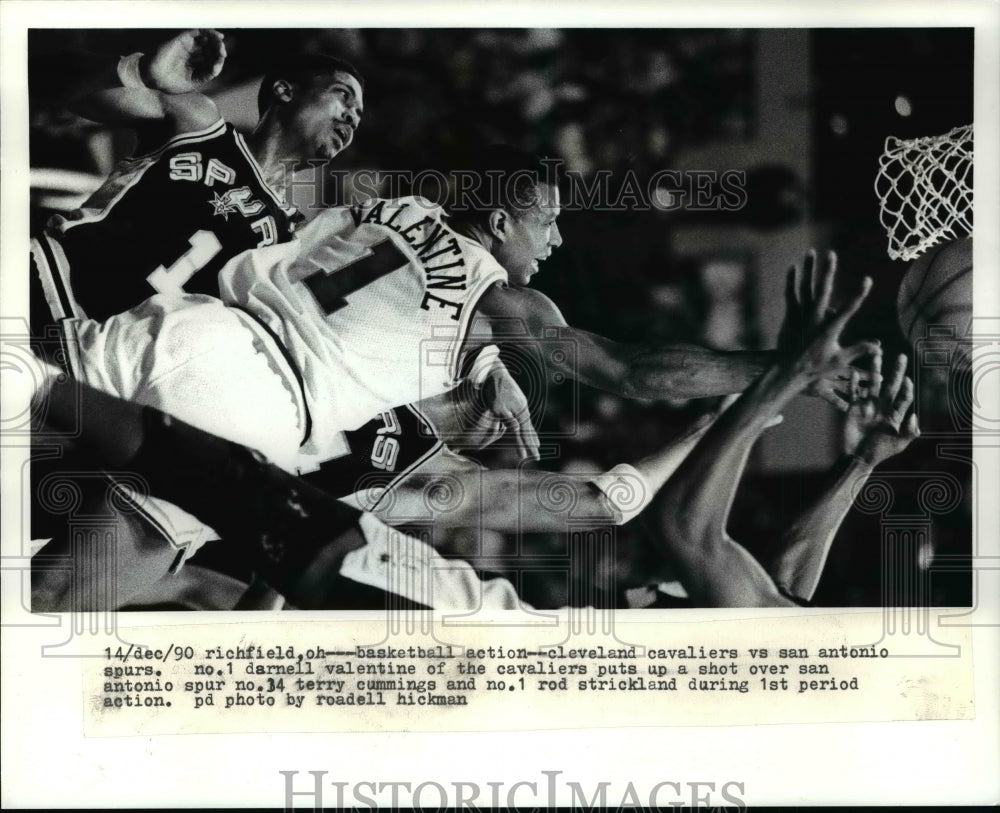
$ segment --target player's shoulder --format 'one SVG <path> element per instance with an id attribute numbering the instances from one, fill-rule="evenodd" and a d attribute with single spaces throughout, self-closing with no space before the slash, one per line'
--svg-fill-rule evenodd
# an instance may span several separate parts
<path id="1" fill-rule="evenodd" d="M 425 217 L 439 222 L 444 216 L 444 212 L 441 206 L 427 198 L 415 195 L 388 198 L 382 197 L 367 197 L 352 206 L 348 207 L 358 213 L 368 222 L 373 222 L 377 225 L 387 225 L 395 221 L 391 219 L 395 213 L 397 218 L 405 214 L 412 220 L 413 216 Z"/>
<path id="2" fill-rule="evenodd" d="M 497 283 L 492 286 L 483 297 L 479 310 L 489 316 L 527 319 L 533 322 L 543 321 L 554 325 L 564 323 L 564 319 L 558 307 L 548 296 L 537 290 L 527 287 L 516 287 L 501 283 Z"/>
<path id="3" fill-rule="evenodd" d="M 417 195 L 405 196 L 395 199 L 396 203 L 410 207 L 425 214 L 425 215 L 436 219 L 440 219 L 444 213 L 442 206 L 425 197 Z"/>
<path id="4" fill-rule="evenodd" d="M 136 164 L 147 163 L 166 158 L 172 159 L 177 152 L 206 151 L 213 152 L 230 137 L 236 137 L 236 132 L 215 110 L 215 114 L 191 119 L 184 127 L 159 127 L 153 126 L 136 129 L 137 140 L 136 149 L 132 156 L 124 159 L 119 164 L 130 172 Z"/>

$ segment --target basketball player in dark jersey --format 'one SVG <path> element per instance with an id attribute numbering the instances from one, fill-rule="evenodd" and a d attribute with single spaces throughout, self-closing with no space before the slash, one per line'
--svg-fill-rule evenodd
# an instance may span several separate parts
<path id="1" fill-rule="evenodd" d="M 275 62 L 263 80 L 258 95 L 259 123 L 246 138 L 221 119 L 215 103 L 199 91 L 222 70 L 226 54 L 221 33 L 194 29 L 168 40 L 151 55 L 133 54 L 116 63 L 82 55 L 43 58 L 32 63 L 32 97 L 60 104 L 89 119 L 134 128 L 137 138 L 137 154 L 120 162 L 102 186 L 76 212 L 54 218 L 31 242 L 30 304 L 32 333 L 38 353 L 64 367 L 65 354 L 52 352 L 70 321 L 86 317 L 101 320 L 134 307 L 156 293 L 218 295 L 217 270 L 243 250 L 289 241 L 300 217 L 284 198 L 291 171 L 310 162 L 330 160 L 351 144 L 363 111 L 362 79 L 356 68 L 336 58 L 296 54 Z M 32 487 L 32 538 L 54 537 L 63 533 L 63 518 L 48 515 Z M 32 464 L 33 481 L 39 484 L 47 472 L 91 467 L 72 455 L 50 459 L 41 454 Z"/>
<path id="2" fill-rule="evenodd" d="M 338 58 L 298 54 L 277 62 L 263 80 L 258 97 L 260 122 L 246 138 L 221 119 L 215 103 L 198 91 L 219 72 L 226 56 L 221 33 L 196 29 L 176 36 L 151 55 L 134 54 L 63 93 L 62 104 L 90 119 L 133 127 L 138 137 L 137 154 L 120 162 L 105 182 L 80 209 L 66 216 L 55 216 L 32 243 L 32 319 L 36 333 L 45 322 L 81 316 L 100 320 L 133 307 L 154 294 L 172 292 L 218 295 L 217 271 L 231 258 L 245 250 L 288 241 L 300 217 L 284 198 L 291 171 L 312 161 L 332 159 L 351 144 L 363 110 L 362 80 L 356 69 Z"/>

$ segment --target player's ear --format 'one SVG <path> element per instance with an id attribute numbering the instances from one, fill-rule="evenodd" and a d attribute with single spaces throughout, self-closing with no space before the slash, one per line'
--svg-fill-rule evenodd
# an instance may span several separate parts
<path id="1" fill-rule="evenodd" d="M 294 95 L 294 87 L 289 81 L 282 79 L 278 79 L 273 83 L 272 90 L 273 97 L 277 100 L 285 103 L 290 102 Z"/>
<path id="2" fill-rule="evenodd" d="M 508 214 L 502 209 L 495 209 L 490 213 L 488 221 L 489 231 L 491 236 L 502 242 L 506 239 L 507 222 Z"/>

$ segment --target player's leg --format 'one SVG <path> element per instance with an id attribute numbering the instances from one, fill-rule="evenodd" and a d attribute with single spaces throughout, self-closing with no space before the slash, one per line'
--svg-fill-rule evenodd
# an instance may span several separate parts
<path id="1" fill-rule="evenodd" d="M 94 401 L 85 387 L 48 364 L 43 390 L 35 394 L 35 406 L 43 403 L 49 440 L 63 441 L 70 429 L 77 434 L 60 455 L 42 461 L 52 463 L 46 467 L 33 466 L 32 539 L 40 538 L 35 531 L 42 526 L 49 541 L 32 558 L 32 604 L 35 611 L 94 611 L 114 608 L 134 598 L 181 563 L 200 543 L 214 534 L 204 523 L 174 506 L 147 495 L 143 477 L 120 464 L 136 451 L 141 438 L 139 427 L 130 424 L 129 414 Z M 36 522 L 36 514 L 49 509 L 65 509 L 67 495 L 76 503 L 70 515 L 48 510 L 52 520 L 44 524 Z M 120 450 L 118 454 L 103 454 L 108 450 Z M 56 450 L 49 442 L 46 451 Z"/>
<path id="2" fill-rule="evenodd" d="M 83 382 L 132 402 L 153 407 L 205 431 L 259 451 L 273 462 L 291 471 L 309 420 L 300 384 L 275 341 L 251 318 L 209 297 L 156 295 L 130 311 L 99 323 L 89 320 L 73 324 L 70 331 L 77 347 L 73 370 Z"/>
<path id="3" fill-rule="evenodd" d="M 71 526 L 55 537 L 32 557 L 32 610 L 36 612 L 90 612 L 115 609 L 139 595 L 167 574 L 178 558 L 179 551 L 139 513 L 114 507 L 115 500 L 107 501 L 104 487 L 115 488 L 105 479 L 81 505 L 81 511 L 99 518 L 100 539 L 95 539 L 94 527 L 75 532 Z"/>
<path id="4" fill-rule="evenodd" d="M 49 420 L 57 425 L 76 421 L 78 409 L 82 425 L 80 440 L 104 465 L 118 470 L 131 471 L 143 479 L 149 493 L 184 509 L 220 535 L 240 555 L 293 604 L 303 607 L 302 578 L 320 551 L 332 546 L 326 555 L 341 555 L 365 543 L 360 534 L 342 536 L 354 527 L 360 513 L 267 462 L 260 454 L 243 446 L 209 434 L 154 409 L 140 407 L 75 382 L 49 379 L 47 393 Z"/>

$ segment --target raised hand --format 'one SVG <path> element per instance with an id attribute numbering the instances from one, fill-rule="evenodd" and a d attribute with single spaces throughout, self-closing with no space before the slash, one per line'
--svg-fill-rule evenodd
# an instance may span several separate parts
<path id="1" fill-rule="evenodd" d="M 920 433 L 916 413 L 906 416 L 913 402 L 914 388 L 912 380 L 906 376 L 907 357 L 901 354 L 897 358 L 889 376 L 883 382 L 881 374 L 881 356 L 875 356 L 873 372 L 873 385 L 870 389 L 861 387 L 856 373 L 851 382 L 851 406 L 847 413 L 844 428 L 844 451 L 858 457 L 873 466 L 903 451 Z"/>
<path id="2" fill-rule="evenodd" d="M 221 72 L 226 56 L 222 33 L 211 29 L 193 29 L 184 32 L 163 44 L 144 63 L 140 62 L 143 80 L 148 87 L 169 94 L 177 94 L 197 91 Z"/>
<path id="3" fill-rule="evenodd" d="M 849 382 L 861 379 L 858 370 L 850 365 L 863 355 L 877 355 L 881 352 L 879 342 L 865 340 L 845 349 L 839 344 L 839 336 L 847 322 L 855 314 L 870 290 L 872 283 L 871 278 L 865 278 L 862 289 L 841 312 L 834 312 L 830 306 L 835 280 L 837 257 L 832 251 L 826 253 L 826 261 L 821 268 L 814 250 L 807 254 L 802 270 L 796 265 L 789 270 L 786 285 L 786 315 L 778 339 L 778 350 L 787 360 L 798 359 L 800 371 L 808 374 L 812 380 L 806 389 L 807 393 L 824 399 L 842 411 L 848 410 L 851 404 L 845 397 Z"/>
<path id="4" fill-rule="evenodd" d="M 817 269 L 818 261 L 815 249 L 810 249 L 805 258 L 802 269 L 797 265 L 791 267 L 787 275 L 785 291 L 786 313 L 778 338 L 778 348 L 784 355 L 794 355 L 805 345 L 826 316 L 832 294 L 837 264 L 836 253 L 827 251 L 825 269 Z"/>

